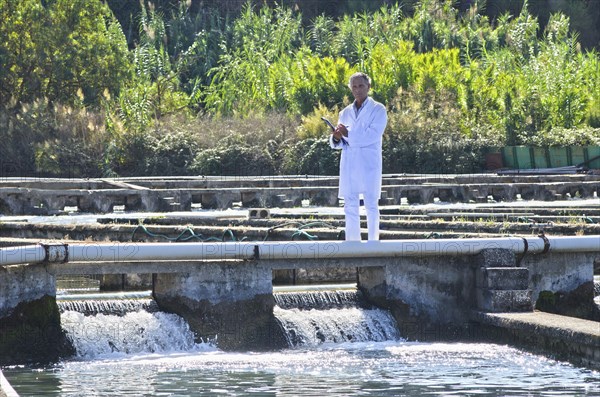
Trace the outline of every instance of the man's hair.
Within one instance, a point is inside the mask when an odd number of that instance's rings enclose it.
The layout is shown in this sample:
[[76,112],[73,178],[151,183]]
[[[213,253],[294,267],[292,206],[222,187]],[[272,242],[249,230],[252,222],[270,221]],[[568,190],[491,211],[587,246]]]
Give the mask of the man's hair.
[[352,75],[349,80],[348,86],[351,88],[352,80],[356,78],[362,78],[367,82],[370,87],[371,83],[371,80],[369,76],[365,73],[361,72],[357,72]]

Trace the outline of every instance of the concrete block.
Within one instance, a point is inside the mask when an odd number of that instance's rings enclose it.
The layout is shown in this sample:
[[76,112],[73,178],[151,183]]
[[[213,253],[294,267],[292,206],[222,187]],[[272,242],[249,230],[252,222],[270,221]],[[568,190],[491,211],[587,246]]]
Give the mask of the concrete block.
[[270,208],[282,208],[290,205],[285,203],[291,203],[293,207],[294,199],[297,197],[292,197],[287,194],[270,194],[265,196],[263,202],[262,206]]
[[532,290],[494,290],[479,288],[476,289],[477,305],[478,309],[487,312],[524,312],[533,310],[532,297]]
[[496,290],[525,290],[529,288],[529,269],[517,267],[505,267],[483,268],[477,268],[476,275],[476,286],[480,288],[484,288]]
[[357,269],[358,275],[358,283],[359,287],[365,296],[372,301],[376,300],[385,301],[387,294],[386,275],[384,267],[364,267]]
[[158,207],[159,211],[164,212],[168,212],[175,211],[179,210],[180,203],[176,200],[176,197],[160,197],[158,201]]
[[521,186],[519,190],[519,193],[522,200],[532,200],[536,198],[537,198],[537,196],[536,185],[529,185],[525,186]]
[[514,199],[514,192],[511,191],[512,189],[510,185],[506,185],[502,186],[491,189],[491,194],[492,198],[496,201],[513,201]]
[[506,267],[515,267],[516,262],[516,258],[514,252],[510,250],[495,248],[490,248],[488,249],[483,249],[476,257],[476,262],[479,266],[487,268]]

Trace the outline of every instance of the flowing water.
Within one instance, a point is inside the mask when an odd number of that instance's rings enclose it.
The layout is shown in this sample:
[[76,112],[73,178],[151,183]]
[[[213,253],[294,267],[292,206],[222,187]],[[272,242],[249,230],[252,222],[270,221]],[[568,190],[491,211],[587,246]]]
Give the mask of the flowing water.
[[[119,307],[120,303],[96,297],[93,303],[82,304],[81,297],[62,299],[62,325],[76,345],[77,357],[52,367],[35,369],[20,367],[3,368],[5,376],[21,396],[341,396],[483,396],[513,396],[600,395],[600,373],[528,353],[504,345],[473,343],[416,343],[402,340],[389,312],[367,306],[355,291],[339,292],[277,293],[275,314],[286,330],[291,348],[269,352],[222,352],[210,343],[196,343],[187,323],[176,315],[146,309],[151,303],[141,301],[135,311],[124,312]],[[120,300],[149,299],[139,295]],[[331,308],[326,308],[325,300],[331,301]],[[98,313],[92,314],[94,305],[98,306]],[[86,314],[72,310],[80,307]]]
[[99,314],[114,315],[125,315],[132,312],[146,311],[147,312],[155,312],[159,310],[156,302],[152,299],[150,291],[141,291],[139,292],[126,292],[106,294],[92,294],[94,293],[79,294],[59,295],[57,302],[61,312],[77,312],[86,315],[95,315]]
[[274,294],[277,305],[274,309],[274,313],[285,331],[289,347],[300,347],[317,346],[323,343],[364,342],[370,341],[379,342],[391,340],[401,340],[395,321],[389,312],[368,306],[359,291],[353,290],[310,291],[306,292],[282,292]]
[[594,275],[594,299],[597,304],[600,305],[600,275]]
[[425,344],[388,341],[332,344],[267,353],[224,353],[208,346],[185,352],[126,355],[112,354],[85,360],[65,362],[55,368],[37,371],[5,370],[6,376],[21,396],[292,396],[320,396],[484,395],[491,396],[584,395],[599,396],[599,374],[502,346],[486,344]]

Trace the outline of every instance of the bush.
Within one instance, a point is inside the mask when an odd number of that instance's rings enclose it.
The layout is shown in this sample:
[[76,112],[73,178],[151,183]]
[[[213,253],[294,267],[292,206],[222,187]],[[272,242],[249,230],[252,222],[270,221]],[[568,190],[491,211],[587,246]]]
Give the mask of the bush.
[[16,111],[0,110],[0,156],[3,176],[38,176],[61,177],[96,177],[102,175],[102,160],[107,134],[104,125],[104,119],[100,113],[84,109],[60,105],[50,105],[47,100],[39,100],[29,104],[24,104]]
[[333,125],[337,124],[338,115],[339,111],[336,105],[331,111],[325,105],[320,104],[314,108],[313,112],[305,116],[301,116],[301,123],[298,129],[298,135],[300,139],[313,138],[318,139],[327,136],[331,133],[331,129],[327,125],[320,117],[326,117]]
[[462,173],[477,172],[482,169],[486,146],[492,146],[495,141],[486,137],[478,136],[482,131],[459,125],[461,110],[454,94],[448,91],[434,92],[403,91],[390,103],[394,111],[388,113],[388,126],[384,135],[383,150],[383,163],[384,173],[404,172],[409,173]]
[[558,127],[546,132],[540,132],[535,138],[527,142],[526,145],[537,146],[577,146],[600,145],[600,128],[564,128]]
[[98,148],[87,146],[80,140],[71,138],[66,140],[47,140],[39,144],[35,145],[35,163],[38,175],[67,178],[93,178],[102,176],[100,158],[95,154]]
[[283,174],[298,175],[337,175],[339,172],[339,165],[340,151],[332,149],[329,145],[328,138],[310,138],[298,142],[286,149],[284,159],[281,170]]
[[478,144],[476,140],[468,139],[454,132],[446,131],[434,131],[430,130],[431,138],[424,141],[416,138],[414,133],[407,131],[402,132],[390,131],[384,135],[383,152],[383,173],[422,173],[445,174],[481,172],[483,168],[483,159],[487,148]]
[[131,133],[115,139],[109,143],[104,156],[104,165],[105,169],[104,174],[108,176],[144,176],[147,169],[147,158],[151,153],[151,146],[149,136],[138,133]]
[[199,175],[226,176],[226,175],[237,176],[262,176],[274,174],[275,166],[269,154],[263,148],[246,146],[233,135],[222,141],[220,146],[200,151],[195,158],[191,168],[192,172]]
[[180,130],[168,131],[163,128],[159,128],[146,134],[136,133],[127,134],[111,143],[105,152],[106,175],[134,176],[145,175],[189,175],[193,172],[191,168],[196,155],[199,150],[196,137]]
[[192,135],[177,130],[172,132],[167,132],[163,135],[156,134],[149,139],[151,154],[146,157],[146,170],[145,175],[188,175],[193,171],[191,168],[198,149],[196,141]]
[[43,112],[32,115],[27,112],[17,111],[17,112],[2,108],[0,112],[0,176],[4,177],[27,176],[36,175],[35,162],[35,150],[34,145],[49,128],[49,117],[38,117],[43,116]]

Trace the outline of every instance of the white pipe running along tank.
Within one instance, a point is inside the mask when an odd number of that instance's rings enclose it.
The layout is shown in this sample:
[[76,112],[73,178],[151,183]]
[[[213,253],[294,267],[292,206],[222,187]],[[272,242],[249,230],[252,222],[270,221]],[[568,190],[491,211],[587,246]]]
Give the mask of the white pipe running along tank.
[[427,240],[423,239],[352,242],[347,241],[235,242],[173,243],[101,243],[51,244],[42,244],[0,248],[0,265],[47,262],[89,262],[104,261],[113,262],[155,260],[204,260],[249,259],[267,260],[284,259],[322,259],[368,257],[434,256],[457,255],[474,255],[485,249],[507,249],[519,254],[527,253],[564,252],[600,252],[600,235],[590,236],[556,237],[524,237],[445,239]]

